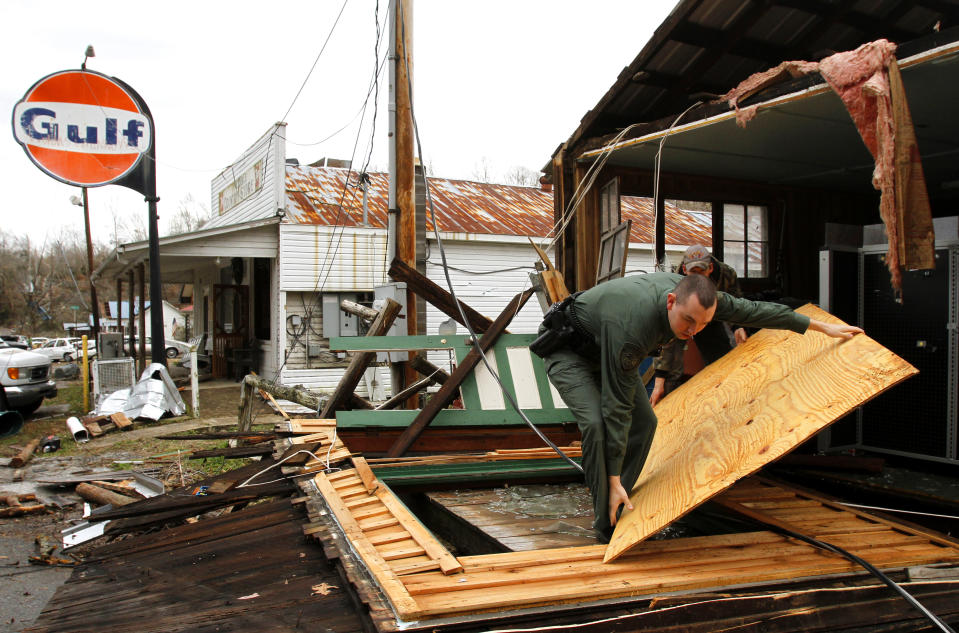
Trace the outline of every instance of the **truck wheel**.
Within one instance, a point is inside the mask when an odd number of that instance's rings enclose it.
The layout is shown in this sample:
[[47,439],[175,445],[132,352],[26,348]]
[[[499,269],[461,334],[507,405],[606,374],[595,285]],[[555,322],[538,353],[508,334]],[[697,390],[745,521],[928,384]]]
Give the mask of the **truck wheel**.
[[72,355],[69,353],[64,353],[63,357],[63,361],[66,362],[70,362],[72,359]]
[[178,355],[178,349],[174,347],[170,347],[166,349],[166,357],[169,358],[176,358]]

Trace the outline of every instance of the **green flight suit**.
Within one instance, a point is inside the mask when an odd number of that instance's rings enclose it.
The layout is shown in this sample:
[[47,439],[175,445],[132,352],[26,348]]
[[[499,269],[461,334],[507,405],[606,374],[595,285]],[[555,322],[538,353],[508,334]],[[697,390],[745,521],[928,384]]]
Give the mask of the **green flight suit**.
[[[619,475],[625,490],[631,491],[645,463],[655,431],[657,422],[637,370],[641,360],[674,338],[667,316],[667,296],[683,277],[675,273],[652,273],[608,281],[580,294],[571,306],[575,318],[598,346],[599,357],[587,357],[564,347],[544,357],[547,374],[576,418],[582,437],[583,464],[594,505],[594,529],[608,538],[611,531],[608,515],[608,477]],[[784,329],[804,334],[810,319],[780,304],[750,301],[719,292],[714,319],[738,325]]]

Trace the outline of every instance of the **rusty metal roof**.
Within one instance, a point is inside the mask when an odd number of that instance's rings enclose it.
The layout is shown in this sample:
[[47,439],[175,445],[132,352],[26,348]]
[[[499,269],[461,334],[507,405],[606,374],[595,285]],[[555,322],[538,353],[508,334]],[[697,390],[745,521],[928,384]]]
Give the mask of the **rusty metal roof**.
[[[434,210],[441,231],[452,232],[541,237],[547,236],[553,225],[553,193],[538,187],[495,184],[430,177],[429,181]],[[359,186],[359,173],[343,168],[286,165],[287,210],[284,222],[330,226],[361,226],[363,217],[363,193]],[[666,243],[671,244],[711,243],[711,226],[709,213],[682,210],[667,201]],[[622,219],[633,219],[631,243],[653,243],[653,207],[651,199],[623,196],[622,201]],[[370,173],[367,215],[369,226],[386,229],[388,212],[388,177],[382,173]],[[431,216],[427,212],[426,231],[433,231]]]

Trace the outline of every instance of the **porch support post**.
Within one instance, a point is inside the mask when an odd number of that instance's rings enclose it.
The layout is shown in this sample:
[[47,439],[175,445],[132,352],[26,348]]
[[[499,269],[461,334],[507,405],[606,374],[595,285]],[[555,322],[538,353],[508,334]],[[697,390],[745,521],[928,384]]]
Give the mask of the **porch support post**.
[[[146,322],[145,310],[146,306],[145,293],[145,266],[142,262],[138,265],[137,270],[139,281],[139,328],[140,332],[139,343],[139,350],[138,354],[140,361],[140,373],[144,371],[147,365],[145,328]],[[153,306],[153,311],[157,307]],[[162,312],[162,305],[160,307]]]
[[117,331],[121,336],[121,348],[122,346],[122,337],[124,328],[123,327],[121,307],[123,302],[122,287],[123,282],[122,277],[118,276],[115,280],[116,284],[116,299],[117,309],[115,314]]
[[[135,298],[134,271],[132,267],[128,272],[128,324],[129,332],[128,337],[129,345],[128,349],[131,356],[135,358],[137,354],[135,342],[135,331],[134,310]],[[140,334],[142,339],[142,331]]]

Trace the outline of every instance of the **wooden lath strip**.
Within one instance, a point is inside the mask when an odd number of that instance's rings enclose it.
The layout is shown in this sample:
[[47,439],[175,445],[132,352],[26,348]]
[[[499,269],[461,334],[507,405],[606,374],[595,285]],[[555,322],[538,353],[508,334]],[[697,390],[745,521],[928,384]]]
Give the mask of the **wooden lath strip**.
[[337,425],[335,419],[294,419],[286,423],[287,430],[293,433],[302,434],[312,434],[329,428],[333,428]]
[[345,479],[350,480],[358,479],[355,471],[349,469],[343,470],[327,474],[329,481],[335,486],[339,486],[338,482]]
[[350,483],[341,487],[336,487],[337,493],[342,499],[346,500],[352,497],[358,497],[365,498],[371,495],[370,494],[362,483]]
[[[895,529],[923,536],[932,541],[951,548],[959,548],[959,540],[931,530],[871,514],[862,510],[850,507],[820,496],[812,492],[804,490],[795,490],[796,494],[807,499],[815,500],[825,506],[841,510],[873,523],[881,523]],[[762,478],[758,478],[762,482],[770,486],[781,485],[776,482]]]
[[425,559],[419,561],[403,565],[397,565],[392,569],[397,576],[403,576],[431,571],[435,570],[439,570],[439,563],[435,560],[425,557],[419,557]]
[[[291,444],[316,443],[321,443],[328,447],[333,440],[333,429],[324,429],[304,435],[300,435],[290,438]],[[335,448],[340,448],[345,447],[337,437],[334,443]]]
[[286,420],[289,421],[291,420],[291,416],[278,404],[273,395],[266,391],[262,389],[258,389],[259,394],[265,399],[269,401],[280,415]]
[[400,542],[411,538],[409,534],[403,530],[389,530],[377,535],[367,533],[369,540],[373,545],[378,547],[382,545],[386,545],[392,543]]
[[389,513],[389,509],[377,501],[376,505],[370,506],[361,506],[359,510],[353,508],[349,508],[355,519],[359,521],[382,515]]
[[384,487],[378,487],[374,493],[389,509],[403,527],[426,552],[429,557],[438,563],[443,573],[447,575],[462,572],[464,568],[448,551],[393,494],[390,490]]
[[357,508],[359,508],[373,504],[380,504],[380,501],[374,496],[370,496],[363,498],[355,498],[348,501],[344,500],[344,504],[352,511]]
[[[544,449],[514,449],[457,455],[432,455],[408,457],[386,458],[373,458],[366,460],[378,468],[402,467],[406,466],[441,465],[461,463],[478,463],[498,461],[526,459],[555,459],[558,455],[550,448]],[[563,452],[571,457],[581,457],[581,447],[577,446],[560,447]]]
[[819,502],[813,500],[797,498],[778,501],[748,501],[741,498],[739,502],[747,507],[764,510],[798,508],[807,508],[821,506]]
[[381,556],[388,562],[396,560],[407,559],[419,556],[425,556],[425,551],[419,546],[415,544],[411,546],[399,549],[381,550]]
[[315,483],[353,546],[362,558],[367,567],[385,593],[395,609],[405,617],[415,617],[419,610],[417,603],[406,590],[402,582],[366,537],[363,531],[354,519],[325,475],[321,473],[314,478]]
[[369,530],[375,530],[400,525],[400,521],[398,521],[396,517],[391,514],[384,515],[386,516],[375,517],[372,519],[358,520],[357,523],[364,531]]

